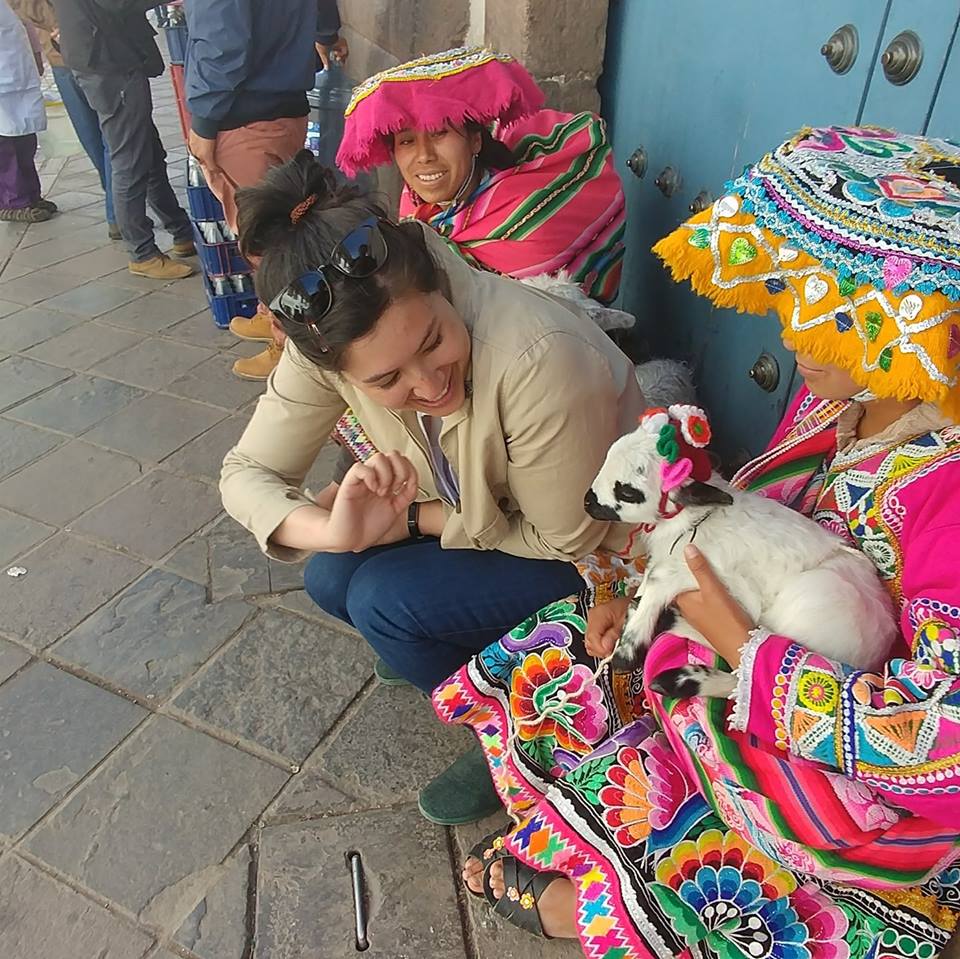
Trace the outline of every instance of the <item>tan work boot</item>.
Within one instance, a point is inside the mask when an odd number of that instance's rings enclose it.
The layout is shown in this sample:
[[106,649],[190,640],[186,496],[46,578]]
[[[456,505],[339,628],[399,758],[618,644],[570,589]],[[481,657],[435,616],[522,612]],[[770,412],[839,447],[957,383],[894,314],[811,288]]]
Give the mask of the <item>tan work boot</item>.
[[261,381],[266,380],[278,364],[283,351],[282,345],[272,341],[266,350],[250,358],[242,358],[236,361],[233,367],[233,374],[242,379]]
[[184,263],[175,263],[168,257],[162,254],[147,260],[138,262],[130,262],[127,267],[132,274],[158,280],[172,280],[186,278],[194,273],[194,268]]
[[185,258],[198,255],[194,241],[190,240],[175,242],[169,251],[169,255],[178,258]]
[[271,318],[269,313],[259,311],[251,317],[239,316],[234,317],[229,324],[229,328],[232,333],[243,340],[269,342],[273,342],[274,336]]

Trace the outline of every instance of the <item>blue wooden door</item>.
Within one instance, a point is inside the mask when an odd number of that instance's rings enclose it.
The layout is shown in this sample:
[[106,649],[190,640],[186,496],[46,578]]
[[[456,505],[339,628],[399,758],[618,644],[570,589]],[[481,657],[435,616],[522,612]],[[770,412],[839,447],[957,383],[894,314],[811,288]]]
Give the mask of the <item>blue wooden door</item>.
[[[948,65],[948,56],[955,61],[960,55],[954,41],[960,10],[958,0],[894,0],[888,6],[875,65],[869,77],[860,119],[860,123],[889,127],[907,133],[924,133],[930,111],[940,90],[941,102],[953,100],[955,117],[960,90],[955,83],[952,90],[943,84],[944,72]],[[960,134],[954,123],[953,137]]]
[[[649,247],[688,216],[698,196],[719,197],[726,180],[804,125],[857,123],[882,49],[880,43],[897,0],[807,0],[803,4],[739,0],[713,5],[696,0],[613,0],[601,93],[627,195],[628,211],[627,253],[622,290],[623,307],[638,315],[638,332],[634,344],[637,351],[683,358],[693,365],[701,398],[715,424],[717,450],[729,464],[740,461],[764,447],[794,387],[794,363],[779,341],[779,325],[771,319],[713,309],[707,301],[672,281]],[[848,70],[840,75],[829,68],[820,48],[845,23],[856,27],[859,51]],[[748,374],[762,356],[762,372],[778,372],[770,392],[761,391]],[[919,130],[933,91],[914,86]],[[625,164],[640,148],[647,167],[643,177],[635,177]],[[878,115],[894,87],[888,83],[873,96]]]
[[933,136],[948,138],[956,142],[960,142],[960,14],[954,32],[954,38],[948,61],[945,65],[941,80],[923,132]]

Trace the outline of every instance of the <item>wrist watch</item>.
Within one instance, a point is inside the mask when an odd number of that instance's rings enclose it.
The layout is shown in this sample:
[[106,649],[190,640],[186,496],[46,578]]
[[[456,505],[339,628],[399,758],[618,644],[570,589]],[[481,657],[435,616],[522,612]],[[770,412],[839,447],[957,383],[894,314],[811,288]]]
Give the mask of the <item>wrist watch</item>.
[[407,525],[409,537],[413,540],[422,540],[424,537],[419,527],[419,519],[420,503],[415,501],[409,505],[407,512]]

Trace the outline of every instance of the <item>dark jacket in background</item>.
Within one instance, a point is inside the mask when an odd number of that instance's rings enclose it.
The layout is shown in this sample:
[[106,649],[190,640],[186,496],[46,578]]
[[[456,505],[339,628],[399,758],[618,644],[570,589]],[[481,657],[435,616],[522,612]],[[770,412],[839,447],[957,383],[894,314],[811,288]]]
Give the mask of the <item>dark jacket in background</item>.
[[340,24],[334,0],[216,0],[187,0],[185,7],[189,38],[186,66],[186,95],[194,132],[203,138],[214,139],[219,131],[237,128],[254,122],[304,116],[309,112],[305,92],[313,88],[317,61],[314,43],[323,28],[325,39],[334,40]]
[[144,14],[157,4],[157,0],[52,0],[60,30],[60,49],[65,65],[76,72],[108,75],[115,74],[141,73],[148,77],[160,76],[164,69],[164,64],[155,39],[155,32]]

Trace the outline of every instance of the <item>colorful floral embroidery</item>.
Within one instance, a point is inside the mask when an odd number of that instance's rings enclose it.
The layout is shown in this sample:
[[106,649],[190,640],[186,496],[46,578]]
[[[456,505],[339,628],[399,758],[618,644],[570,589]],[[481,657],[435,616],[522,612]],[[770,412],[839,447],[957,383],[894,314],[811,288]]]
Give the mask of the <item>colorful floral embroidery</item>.
[[593,683],[592,671],[583,664],[574,665],[568,653],[563,649],[549,648],[542,653],[530,653],[513,675],[510,706],[520,740],[527,741],[550,736],[562,749],[582,755],[588,753],[591,746],[607,732],[607,712],[600,689]]
[[619,750],[616,763],[607,768],[607,777],[611,784],[600,790],[599,799],[604,808],[604,821],[613,829],[616,841],[625,846],[631,846],[643,842],[649,835],[651,830],[650,817],[652,809],[650,783],[639,752],[635,748],[629,747]]
[[797,697],[800,704],[816,712],[823,713],[830,713],[835,709],[839,701],[839,685],[833,675],[815,670],[802,670],[797,680]]
[[571,635],[570,630],[584,631],[586,627],[585,620],[575,612],[576,606],[572,601],[564,600],[550,604],[525,620],[507,634],[501,641],[504,648],[513,651],[525,651],[544,645],[564,646],[569,645]]
[[696,943],[706,939],[725,955],[742,955],[756,959],[764,957],[847,959],[849,952],[844,939],[848,926],[846,916],[813,885],[799,887],[794,876],[770,859],[755,851],[736,835],[708,829],[695,842],[685,841],[657,866],[653,894],[687,942]]

